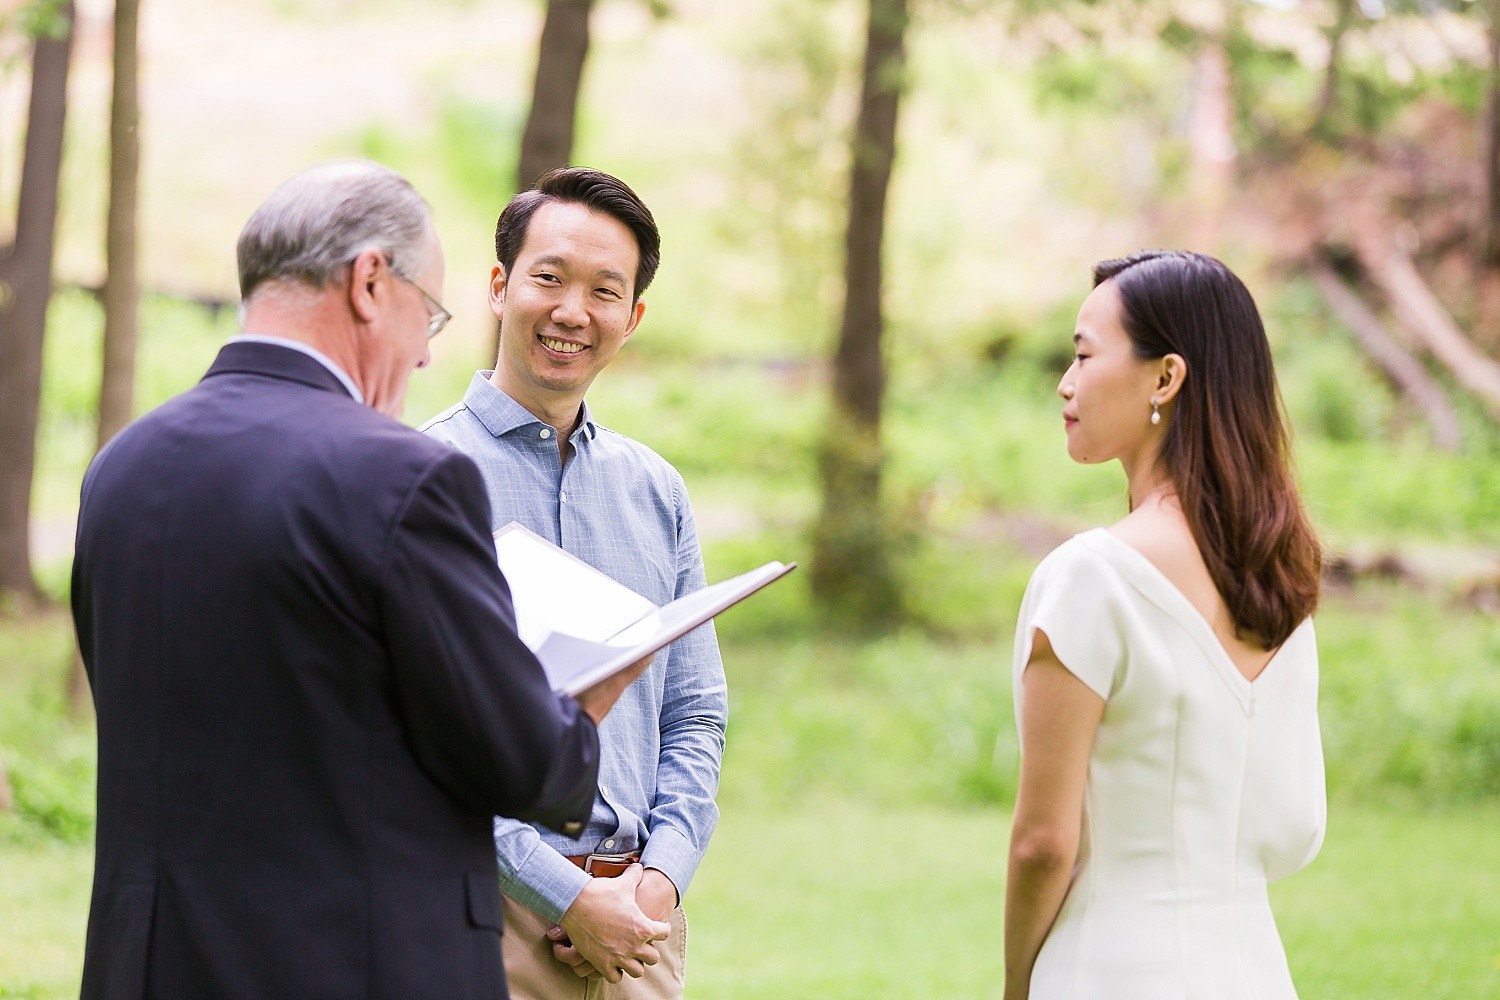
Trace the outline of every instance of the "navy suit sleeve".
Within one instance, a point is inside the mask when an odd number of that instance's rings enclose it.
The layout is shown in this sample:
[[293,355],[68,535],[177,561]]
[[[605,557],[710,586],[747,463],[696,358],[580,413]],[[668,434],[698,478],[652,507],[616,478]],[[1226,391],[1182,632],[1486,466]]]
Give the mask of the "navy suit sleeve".
[[393,531],[382,580],[381,612],[390,649],[401,716],[418,759],[440,785],[463,802],[490,813],[541,823],[575,836],[587,818],[595,795],[598,769],[598,739],[595,725],[572,698],[551,692],[540,664],[516,635],[511,595],[496,562],[488,529],[489,511],[480,474],[469,458],[455,452],[438,459],[421,477]]

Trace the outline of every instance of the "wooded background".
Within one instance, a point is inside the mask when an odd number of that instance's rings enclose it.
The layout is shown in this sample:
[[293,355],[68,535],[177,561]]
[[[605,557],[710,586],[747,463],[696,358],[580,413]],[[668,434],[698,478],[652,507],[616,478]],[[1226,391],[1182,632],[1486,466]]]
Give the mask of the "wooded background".
[[[456,319],[412,384],[406,419],[416,424],[457,399],[474,370],[493,363],[495,327],[484,300],[495,216],[514,192],[552,165],[581,162],[620,174],[650,203],[664,231],[664,260],[642,329],[590,397],[602,421],[653,445],[686,474],[715,578],[771,557],[802,562],[801,578],[723,622],[737,728],[767,737],[728,778],[731,796],[785,810],[824,772],[906,809],[941,800],[1005,808],[1013,791],[1014,752],[1004,666],[1019,588],[1039,556],[1070,533],[1124,512],[1119,472],[1068,464],[1054,390],[1093,262],[1147,246],[1182,246],[1219,255],[1248,281],[1268,321],[1307,503],[1330,550],[1324,614],[1325,726],[1334,795],[1493,809],[1500,786],[1500,0],[330,0],[145,0],[10,0],[0,5],[0,661],[0,689],[21,700],[0,707],[0,835],[85,840],[92,825],[89,694],[66,642],[66,577],[79,481],[91,455],[132,416],[193,384],[234,326],[233,242],[243,221],[278,181],[319,158],[364,155],[406,172],[433,203],[450,265],[444,299]],[[950,691],[914,690],[906,674],[954,669]],[[885,721],[837,721],[849,700]],[[857,753],[888,777],[866,786]]]

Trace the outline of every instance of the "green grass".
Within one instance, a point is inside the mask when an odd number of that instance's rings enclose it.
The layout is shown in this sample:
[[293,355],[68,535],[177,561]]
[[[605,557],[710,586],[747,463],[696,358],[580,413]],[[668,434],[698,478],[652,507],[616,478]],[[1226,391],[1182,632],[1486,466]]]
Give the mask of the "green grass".
[[1006,816],[998,810],[952,810],[937,808],[886,811],[833,799],[821,801],[793,814],[727,807],[713,844],[687,899],[690,936],[687,997],[726,1000],[869,998],[924,1000],[998,996]]
[[86,919],[92,878],[93,845],[65,845],[53,842],[19,844],[0,841],[0,998],[25,998],[37,1000],[78,996]]
[[[1004,810],[926,806],[887,809],[835,797],[806,800],[795,810],[755,807],[728,794],[718,834],[687,899],[691,923],[688,997],[699,1000],[988,999],[997,995],[1001,966],[1004,852],[1009,818]],[[1334,803],[1324,852],[1308,869],[1272,887],[1273,904],[1303,1000],[1364,1000],[1419,996],[1426,1000],[1476,1000],[1500,988],[1500,812],[1490,806],[1416,813]],[[76,995],[92,860],[89,846],[0,843],[0,996],[51,1000]],[[731,760],[726,777],[732,784],[737,765]]]
[[1336,807],[1331,812],[1328,839],[1319,858],[1305,871],[1272,887],[1272,900],[1302,1000],[1369,1000],[1373,998],[1420,997],[1426,1000],[1477,1000],[1500,992],[1500,812],[1495,807],[1419,812],[1361,807]]
[[[1008,816],[1001,810],[906,809],[884,810],[831,800],[793,814],[726,808],[719,833],[688,900],[692,925],[688,996],[720,1000],[774,996],[782,1000],[857,998],[992,998],[998,994],[1002,963],[1003,870]],[[1494,836],[1500,813],[1490,807],[1415,815],[1334,803],[1324,852],[1308,869],[1272,887],[1273,904],[1303,1000],[1369,1000],[1410,996],[1429,1000],[1474,1000],[1500,989],[1500,839]]]

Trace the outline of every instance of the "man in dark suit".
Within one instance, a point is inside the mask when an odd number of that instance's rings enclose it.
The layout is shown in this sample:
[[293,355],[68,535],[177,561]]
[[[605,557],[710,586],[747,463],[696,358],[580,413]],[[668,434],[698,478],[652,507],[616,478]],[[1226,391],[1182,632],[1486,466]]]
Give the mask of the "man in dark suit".
[[371,163],[317,166],[281,186],[246,224],[238,246],[245,335],[227,343],[200,384],[127,427],[96,459],[84,481],[71,594],[79,642],[93,687],[99,731],[97,860],[82,986],[83,998],[496,998],[505,996],[499,937],[502,920],[490,817],[519,816],[576,834],[596,795],[597,723],[645,662],[573,700],[551,693],[536,660],[516,636],[511,598],[494,560],[484,484],[470,459],[396,422],[410,372],[428,361],[427,340],[442,328],[443,255],[425,202],[399,175]]

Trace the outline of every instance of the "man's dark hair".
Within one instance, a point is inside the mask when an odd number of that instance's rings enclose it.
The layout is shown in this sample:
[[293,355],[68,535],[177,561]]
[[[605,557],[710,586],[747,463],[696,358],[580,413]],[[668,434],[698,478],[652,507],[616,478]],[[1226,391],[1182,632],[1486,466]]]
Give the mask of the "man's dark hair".
[[542,205],[553,201],[578,204],[616,219],[631,231],[637,244],[639,260],[633,288],[633,301],[639,299],[651,282],[660,262],[660,235],[650,211],[630,187],[616,177],[594,169],[562,166],[544,173],[531,189],[516,196],[501,213],[496,225],[495,246],[497,259],[509,277],[524,241],[532,217]]

